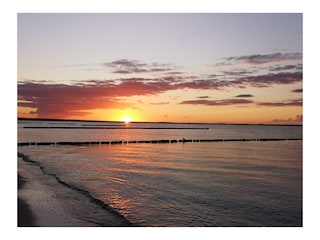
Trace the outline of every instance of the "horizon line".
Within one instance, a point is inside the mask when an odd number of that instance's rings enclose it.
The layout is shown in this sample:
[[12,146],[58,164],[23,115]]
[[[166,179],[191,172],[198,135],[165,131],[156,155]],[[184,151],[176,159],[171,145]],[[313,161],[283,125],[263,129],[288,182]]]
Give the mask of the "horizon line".
[[[303,126],[303,122],[302,124],[284,124],[278,123],[280,124],[274,123],[233,123],[213,122],[179,122],[153,121],[132,121],[129,123],[158,123],[177,124],[204,124],[223,125],[258,125],[277,126]],[[18,117],[17,120],[36,121],[67,121],[86,122],[111,122],[124,123],[124,121],[120,121],[102,120],[91,120],[73,119],[69,119],[49,118],[32,118]]]

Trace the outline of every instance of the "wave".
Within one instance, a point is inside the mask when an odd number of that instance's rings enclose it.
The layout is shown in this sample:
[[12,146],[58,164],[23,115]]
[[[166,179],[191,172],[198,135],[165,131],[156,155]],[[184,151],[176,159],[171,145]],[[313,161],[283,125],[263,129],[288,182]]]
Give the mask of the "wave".
[[[101,200],[95,197],[88,191],[84,189],[78,187],[63,180],[55,174],[47,172],[44,166],[40,163],[34,160],[30,159],[30,157],[22,153],[18,152],[18,157],[19,157],[24,161],[32,164],[39,167],[43,173],[47,175],[55,178],[58,183],[81,194],[86,197],[91,201],[102,208],[103,209],[107,211],[111,214],[117,219],[119,223],[123,224],[123,226],[133,226],[133,224],[120,213]],[[99,224],[102,225],[104,224]]]

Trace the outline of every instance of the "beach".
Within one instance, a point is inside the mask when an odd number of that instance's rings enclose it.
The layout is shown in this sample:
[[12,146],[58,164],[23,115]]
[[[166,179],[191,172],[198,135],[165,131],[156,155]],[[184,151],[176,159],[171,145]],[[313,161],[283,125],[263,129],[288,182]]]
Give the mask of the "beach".
[[[60,184],[54,178],[43,173],[40,167],[25,161],[20,157],[18,157],[18,221],[17,225],[20,227],[32,227],[36,226],[41,227],[76,227],[117,226],[128,226],[112,214],[105,211],[84,196],[78,193],[75,200],[75,191],[69,189]],[[81,219],[81,216],[77,216],[77,208],[70,208],[70,204],[67,203],[72,200],[81,202],[81,207],[90,211],[103,211],[103,222],[95,222],[95,220],[89,218],[91,217]],[[74,197],[72,199],[68,198],[69,193]]]

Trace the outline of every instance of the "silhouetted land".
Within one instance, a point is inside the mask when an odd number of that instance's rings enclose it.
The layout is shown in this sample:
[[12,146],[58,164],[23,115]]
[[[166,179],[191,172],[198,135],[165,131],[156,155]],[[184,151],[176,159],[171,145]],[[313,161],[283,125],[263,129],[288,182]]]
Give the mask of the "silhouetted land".
[[[154,123],[173,124],[190,124],[217,125],[257,125],[275,126],[302,126],[302,124],[271,124],[273,123],[267,124],[263,124],[243,123],[207,123],[187,122],[141,122],[137,122],[133,121],[130,123]],[[87,120],[67,119],[60,119],[40,118],[18,118],[19,121],[47,121],[66,122],[91,122],[96,123],[94,122],[101,123],[124,123],[121,121],[113,121],[93,120]]]

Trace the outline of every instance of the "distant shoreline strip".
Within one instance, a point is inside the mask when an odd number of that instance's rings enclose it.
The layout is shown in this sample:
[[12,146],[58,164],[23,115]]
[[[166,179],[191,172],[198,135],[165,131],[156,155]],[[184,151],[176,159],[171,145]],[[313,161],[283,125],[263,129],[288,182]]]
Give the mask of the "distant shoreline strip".
[[25,126],[22,128],[37,129],[161,129],[166,130],[170,129],[177,130],[207,130],[210,128],[182,128],[176,127],[178,128],[172,127],[120,127],[106,127],[102,126],[92,127],[86,127],[78,126],[80,127],[70,126],[52,126],[42,127],[36,126],[38,127],[32,126]]
[[143,140],[131,141],[133,140],[125,141],[122,140],[118,141],[90,141],[76,142],[72,141],[50,142],[22,142],[18,143],[18,146],[35,146],[56,145],[70,145],[74,146],[81,145],[102,145],[129,144],[159,144],[182,143],[186,143],[191,142],[195,143],[208,142],[244,142],[271,141],[287,141],[302,140],[302,138],[255,138],[251,139],[191,139],[169,140]]

